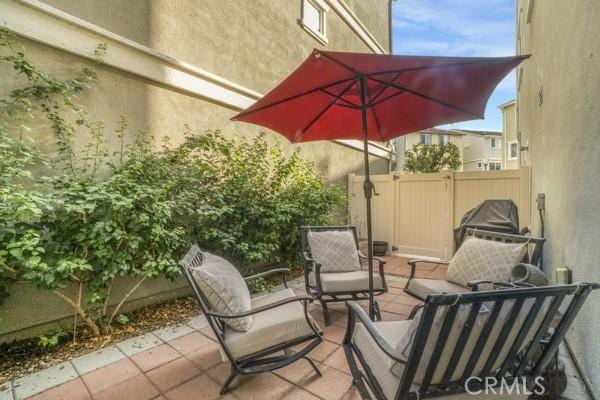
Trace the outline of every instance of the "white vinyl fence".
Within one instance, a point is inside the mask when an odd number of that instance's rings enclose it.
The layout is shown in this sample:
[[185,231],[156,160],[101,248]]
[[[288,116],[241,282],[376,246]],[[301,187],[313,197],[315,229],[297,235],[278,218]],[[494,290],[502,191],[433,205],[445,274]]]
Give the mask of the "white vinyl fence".
[[[449,259],[454,252],[453,229],[458,226],[463,214],[486,199],[512,199],[519,207],[519,218],[522,226],[528,225],[530,220],[529,168],[523,168],[518,170],[453,172],[418,174],[392,174],[372,176],[376,193],[372,201],[374,239],[389,242],[391,252],[404,255]],[[350,174],[348,178],[349,212],[349,223],[357,226],[360,237],[366,237],[366,218],[365,201],[362,188],[364,177]]]

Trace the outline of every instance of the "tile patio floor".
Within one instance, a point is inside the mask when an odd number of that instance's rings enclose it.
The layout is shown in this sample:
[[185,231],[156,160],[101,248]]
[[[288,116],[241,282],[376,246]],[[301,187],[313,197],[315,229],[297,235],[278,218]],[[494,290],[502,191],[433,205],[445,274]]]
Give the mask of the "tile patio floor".
[[[344,304],[333,306],[331,313],[332,324],[324,329],[324,340],[310,355],[322,372],[323,376],[317,377],[306,361],[301,360],[276,372],[241,378],[227,395],[219,396],[219,390],[229,373],[229,364],[221,360],[218,345],[203,316],[196,317],[182,325],[165,328],[116,344],[0,386],[0,400],[19,400],[23,399],[48,400],[111,400],[115,399],[148,400],[154,399],[183,400],[187,399],[202,400],[220,399],[231,400],[356,400],[360,398],[352,383],[343,351],[340,345],[345,331],[346,316]],[[417,302],[402,291],[409,268],[405,259],[390,256],[387,267],[389,292],[379,297],[384,320],[404,320]],[[419,276],[438,279],[445,277],[445,267],[432,265],[420,270]],[[311,305],[311,314],[324,327],[320,307]],[[303,281],[295,280],[290,285],[298,293],[304,293]]]

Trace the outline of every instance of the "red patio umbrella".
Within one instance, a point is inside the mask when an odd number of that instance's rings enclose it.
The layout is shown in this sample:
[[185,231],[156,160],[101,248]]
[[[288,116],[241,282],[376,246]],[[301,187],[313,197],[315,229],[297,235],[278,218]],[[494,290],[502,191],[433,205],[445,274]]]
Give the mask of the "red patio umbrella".
[[370,318],[374,319],[371,207],[370,201],[374,187],[370,179],[368,156],[368,141],[386,141],[405,134],[447,123],[483,118],[486,103],[493,90],[506,74],[528,56],[491,58],[408,56],[321,51],[316,49],[291,75],[258,101],[231,119],[251,123],[269,128],[283,135],[293,143],[319,140],[352,139],[363,140],[365,171],[364,192],[366,200],[369,278],[370,297],[369,306]]

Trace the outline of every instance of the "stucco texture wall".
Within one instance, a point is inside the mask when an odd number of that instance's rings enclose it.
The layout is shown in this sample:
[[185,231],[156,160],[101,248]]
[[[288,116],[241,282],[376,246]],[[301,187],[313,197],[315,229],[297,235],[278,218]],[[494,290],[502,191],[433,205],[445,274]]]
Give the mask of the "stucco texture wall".
[[[264,93],[291,72],[319,43],[302,29],[296,21],[300,16],[300,1],[280,2],[261,0],[247,2],[212,0],[197,1],[135,0],[83,1],[45,0],[47,4],[137,42],[259,92]],[[165,135],[173,145],[182,142],[185,125],[196,131],[219,128],[225,135],[252,138],[264,130],[255,126],[229,121],[237,111],[174,90],[109,67],[97,64],[29,40],[22,39],[26,54],[35,64],[56,76],[66,78],[84,66],[92,66],[98,73],[98,81],[91,90],[80,95],[79,99],[86,107],[92,119],[104,121],[109,154],[118,146],[117,129],[119,116],[126,115],[130,125],[126,141],[131,140],[136,129],[144,129],[155,138],[157,149]],[[0,307],[0,341],[11,340],[16,337],[37,335],[69,317],[71,311],[52,295],[29,288],[17,287],[7,306]],[[273,132],[266,132],[269,140],[283,143],[286,151],[300,150],[304,157],[313,161],[329,182],[346,183],[348,173],[363,173],[363,160],[361,151],[332,142],[323,142],[292,145]],[[334,11],[330,10],[327,15],[329,49],[370,52],[369,48]],[[129,308],[149,303],[151,296],[157,299],[187,294],[183,281],[150,281],[141,286]],[[57,151],[50,127],[41,122],[32,124],[32,138],[51,156]],[[0,65],[0,97],[23,84],[6,65]],[[370,156],[371,170],[374,174],[388,173],[388,159]],[[78,145],[83,145],[89,138],[79,134],[76,139]],[[387,17],[378,23],[387,26]],[[387,7],[386,1],[379,1],[382,7]],[[128,286],[124,281],[123,290]]]
[[[567,266],[572,268],[574,281],[600,281],[600,247],[597,242],[600,235],[600,121],[600,70],[597,59],[600,55],[600,2],[593,0],[579,0],[575,2],[566,2],[559,0],[549,0],[542,2],[536,2],[530,23],[526,23],[526,2],[519,1],[521,52],[532,54],[531,58],[524,62],[518,99],[519,109],[519,128],[529,139],[533,202],[537,193],[546,193],[546,243],[543,264],[552,277],[557,267]],[[573,346],[577,357],[599,395],[600,381],[600,342],[597,335],[600,330],[600,293],[592,293],[567,337]],[[539,233],[539,220],[534,217],[535,233]],[[539,96],[541,90],[544,97],[541,105]]]

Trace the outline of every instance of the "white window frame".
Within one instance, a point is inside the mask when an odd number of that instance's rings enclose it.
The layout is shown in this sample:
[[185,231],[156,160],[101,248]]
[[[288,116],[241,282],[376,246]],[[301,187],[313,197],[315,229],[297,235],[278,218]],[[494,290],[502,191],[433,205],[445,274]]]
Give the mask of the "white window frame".
[[493,150],[497,150],[501,149],[501,138],[499,137],[491,137],[490,140],[490,148]]
[[[422,144],[431,145],[432,143],[432,135],[430,134],[425,134],[421,133],[419,137],[419,143]],[[424,141],[426,142],[423,142],[423,137],[427,138],[429,139]]]
[[[489,161],[488,163],[488,167],[487,169],[491,171],[497,171],[502,170],[502,162],[500,161]],[[499,167],[497,168],[492,168],[492,165],[497,166]]]
[[[299,25],[308,33],[319,42],[324,45],[328,44],[327,33],[327,22],[326,14],[329,10],[329,6],[325,2],[324,0],[301,0],[301,17],[298,21]],[[320,17],[320,26],[322,27],[322,31],[317,30],[315,29],[305,22],[305,17],[306,3],[313,7],[319,11]]]
[[[519,151],[519,147],[517,139],[512,141],[508,142],[507,151],[507,160],[516,160],[518,159]],[[516,155],[513,157],[511,154],[512,146],[515,145],[516,145]]]
[[438,134],[438,145],[441,145],[446,144],[450,142],[449,135],[444,134],[440,134],[439,136]]

